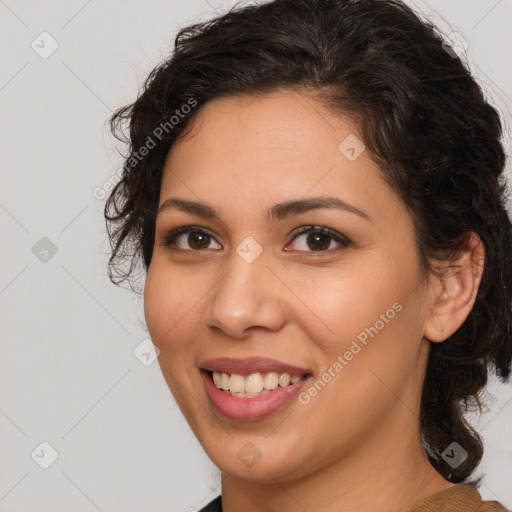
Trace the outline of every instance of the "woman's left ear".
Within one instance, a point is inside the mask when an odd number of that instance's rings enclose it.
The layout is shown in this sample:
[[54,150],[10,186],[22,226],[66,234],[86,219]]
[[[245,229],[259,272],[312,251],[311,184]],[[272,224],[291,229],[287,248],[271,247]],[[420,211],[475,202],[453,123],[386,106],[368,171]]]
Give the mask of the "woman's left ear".
[[439,262],[440,275],[431,275],[432,289],[430,312],[426,320],[423,336],[433,342],[441,342],[456,332],[466,319],[474,305],[484,269],[485,257],[485,249],[479,236],[472,232],[464,251],[452,260]]

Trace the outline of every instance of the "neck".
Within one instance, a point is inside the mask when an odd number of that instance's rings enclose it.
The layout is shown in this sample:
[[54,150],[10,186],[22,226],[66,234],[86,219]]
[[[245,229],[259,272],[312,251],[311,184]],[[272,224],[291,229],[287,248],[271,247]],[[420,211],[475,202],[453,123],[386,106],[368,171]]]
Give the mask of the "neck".
[[[381,430],[371,438],[366,437],[358,448],[338,459],[334,463],[295,479],[283,478],[273,478],[267,483],[256,482],[230,474],[223,474],[222,495],[224,512],[243,510],[247,512],[284,512],[301,510],[314,510],[324,512],[354,512],[377,509],[381,512],[407,512],[427,497],[453,485],[439,474],[430,464],[424,453],[417,428],[397,429],[395,424]],[[274,472],[269,468],[269,476]]]

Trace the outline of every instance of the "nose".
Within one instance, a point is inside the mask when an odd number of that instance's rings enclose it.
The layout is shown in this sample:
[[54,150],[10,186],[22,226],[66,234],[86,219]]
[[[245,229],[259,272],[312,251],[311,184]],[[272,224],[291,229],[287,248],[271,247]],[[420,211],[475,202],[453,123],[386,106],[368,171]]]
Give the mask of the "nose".
[[257,328],[278,331],[284,325],[286,317],[284,309],[285,288],[270,267],[269,260],[264,251],[253,261],[243,257],[234,250],[222,270],[222,275],[211,293],[207,295],[208,302],[204,310],[204,318],[206,326],[210,329],[220,331],[230,338],[241,340],[246,338],[250,332]]

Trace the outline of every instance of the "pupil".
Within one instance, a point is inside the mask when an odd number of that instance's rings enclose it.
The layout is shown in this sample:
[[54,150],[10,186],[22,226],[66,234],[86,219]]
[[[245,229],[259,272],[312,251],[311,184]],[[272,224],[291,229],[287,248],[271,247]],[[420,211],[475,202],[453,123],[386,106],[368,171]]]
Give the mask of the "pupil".
[[[313,250],[324,249],[328,247],[329,243],[326,244],[325,241],[328,237],[322,234],[314,234],[309,236],[315,241],[313,241],[314,247],[313,245]],[[323,242],[322,244],[322,240],[323,238]]]
[[205,242],[207,242],[207,235],[204,234],[199,232],[194,232],[196,233],[190,233],[189,238],[189,242],[191,246],[195,248],[202,249]]

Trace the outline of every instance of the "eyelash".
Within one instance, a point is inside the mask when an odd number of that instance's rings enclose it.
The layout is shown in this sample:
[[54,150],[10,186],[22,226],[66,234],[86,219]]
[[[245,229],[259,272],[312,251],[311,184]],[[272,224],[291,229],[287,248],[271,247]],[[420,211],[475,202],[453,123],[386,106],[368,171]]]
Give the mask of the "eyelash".
[[[314,254],[328,253],[329,254],[336,250],[346,248],[351,245],[350,240],[335,231],[324,226],[310,225],[299,228],[292,234],[293,236],[291,242],[295,241],[299,236],[309,232],[322,234],[327,236],[342,246],[337,249],[332,249],[316,251],[296,251]],[[191,252],[199,252],[209,250],[207,249],[185,249],[173,247],[176,238],[180,235],[186,233],[195,232],[206,235],[214,239],[216,238],[207,230],[198,226],[184,226],[173,230],[167,234],[164,238],[162,245],[168,247],[172,250],[176,251]]]

